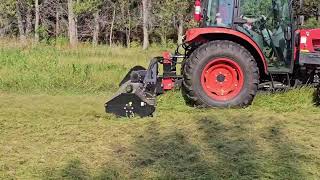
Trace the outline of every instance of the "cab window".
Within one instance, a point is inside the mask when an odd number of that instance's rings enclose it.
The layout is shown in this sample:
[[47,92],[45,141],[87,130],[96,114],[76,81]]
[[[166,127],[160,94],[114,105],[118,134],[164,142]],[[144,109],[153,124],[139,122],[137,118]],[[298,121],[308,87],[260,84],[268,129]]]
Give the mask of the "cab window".
[[207,15],[206,13],[207,18],[206,25],[209,26],[232,27],[233,19],[234,0],[208,0],[207,9]]

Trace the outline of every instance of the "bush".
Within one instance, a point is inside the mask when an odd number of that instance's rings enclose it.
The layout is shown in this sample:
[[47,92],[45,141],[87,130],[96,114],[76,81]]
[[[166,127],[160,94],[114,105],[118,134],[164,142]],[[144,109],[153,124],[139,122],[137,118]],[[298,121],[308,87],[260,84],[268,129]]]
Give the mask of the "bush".
[[303,26],[303,28],[311,29],[316,28],[320,28],[320,21],[319,21],[315,18],[311,18],[307,20],[307,21]]

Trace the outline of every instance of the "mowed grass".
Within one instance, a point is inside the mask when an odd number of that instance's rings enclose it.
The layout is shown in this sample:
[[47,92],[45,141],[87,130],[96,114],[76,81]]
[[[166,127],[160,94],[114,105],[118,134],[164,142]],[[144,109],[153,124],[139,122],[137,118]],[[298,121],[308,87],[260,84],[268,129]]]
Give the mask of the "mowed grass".
[[300,179],[320,179],[320,109],[313,104],[313,89],[307,88],[269,95],[259,94],[251,107],[244,109],[214,109],[210,110],[198,109],[186,106],[179,92],[171,92],[159,97],[156,115],[152,118],[118,119],[104,112],[103,104],[118,89],[117,85],[130,67],[138,64],[147,65],[150,58],[160,53],[160,49],[152,49],[146,52],[136,49],[132,49],[82,46],[77,51],[63,47],[46,47],[37,46],[25,48],[10,44],[1,44],[0,63],[0,179]]

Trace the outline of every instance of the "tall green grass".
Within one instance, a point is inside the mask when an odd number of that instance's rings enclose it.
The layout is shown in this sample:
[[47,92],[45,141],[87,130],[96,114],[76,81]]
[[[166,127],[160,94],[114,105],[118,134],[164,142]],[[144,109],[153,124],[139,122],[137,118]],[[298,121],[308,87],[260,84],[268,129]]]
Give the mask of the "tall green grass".
[[57,93],[61,92],[80,93],[99,93],[107,91],[114,91],[118,88],[115,86],[122,78],[130,68],[136,65],[147,65],[152,56],[159,55],[160,49],[155,48],[145,52],[137,48],[128,49],[120,47],[111,47],[102,46],[94,47],[87,45],[83,45],[77,49],[70,49],[67,47],[58,47],[42,45],[37,45],[26,47],[21,47],[5,46],[5,44],[0,44],[0,88],[2,91],[21,92],[40,92]]

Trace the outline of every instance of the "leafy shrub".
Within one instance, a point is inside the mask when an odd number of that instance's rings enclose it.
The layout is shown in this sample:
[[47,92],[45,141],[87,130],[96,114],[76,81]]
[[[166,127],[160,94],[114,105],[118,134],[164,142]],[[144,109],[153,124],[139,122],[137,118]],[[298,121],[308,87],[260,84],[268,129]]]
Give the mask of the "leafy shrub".
[[304,24],[303,28],[311,29],[316,28],[320,28],[320,21],[319,21],[315,18],[310,18],[310,20],[309,18],[305,24]]

